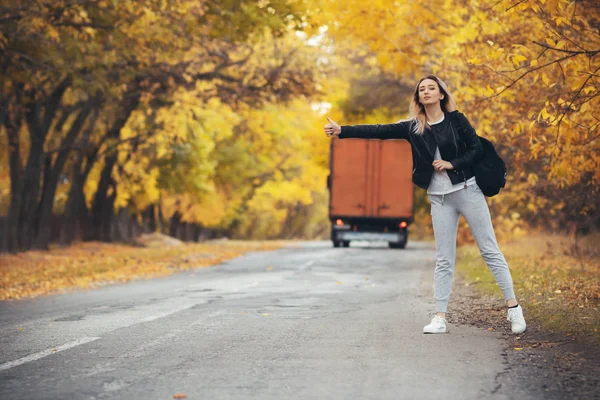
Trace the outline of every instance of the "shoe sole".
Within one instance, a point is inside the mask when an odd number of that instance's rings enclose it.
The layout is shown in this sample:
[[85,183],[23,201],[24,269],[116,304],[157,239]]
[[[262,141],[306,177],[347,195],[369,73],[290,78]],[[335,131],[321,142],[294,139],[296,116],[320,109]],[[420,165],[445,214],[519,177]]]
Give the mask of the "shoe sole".
[[423,334],[443,334],[448,333],[451,331],[447,330],[443,332],[425,332],[424,330]]

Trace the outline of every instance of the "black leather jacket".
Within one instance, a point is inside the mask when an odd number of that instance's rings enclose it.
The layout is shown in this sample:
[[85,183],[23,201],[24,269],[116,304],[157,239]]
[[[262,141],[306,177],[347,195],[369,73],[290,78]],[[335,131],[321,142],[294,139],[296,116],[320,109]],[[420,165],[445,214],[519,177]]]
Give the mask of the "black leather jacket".
[[475,131],[465,116],[457,110],[449,113],[445,111],[445,118],[450,118],[452,135],[444,134],[434,134],[431,129],[427,129],[421,134],[414,132],[415,121],[411,119],[390,124],[360,125],[349,125],[341,126],[341,132],[338,138],[395,139],[404,139],[411,143],[413,163],[413,183],[424,189],[428,189],[434,169],[433,164],[436,144],[439,148],[442,159],[448,161],[453,165],[454,169],[447,171],[452,183],[456,184],[467,180],[474,176],[473,165],[483,154],[483,148]]

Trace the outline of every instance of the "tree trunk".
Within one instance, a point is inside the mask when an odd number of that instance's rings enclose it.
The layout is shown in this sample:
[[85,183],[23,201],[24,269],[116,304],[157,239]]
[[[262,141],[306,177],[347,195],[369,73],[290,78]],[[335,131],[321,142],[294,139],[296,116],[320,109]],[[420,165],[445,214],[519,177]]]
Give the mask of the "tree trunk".
[[[91,213],[95,231],[94,239],[99,240],[107,240],[110,236],[111,231],[110,227],[113,211],[114,202],[116,198],[116,184],[112,177],[112,170],[117,162],[117,154],[116,149],[112,153],[106,156],[104,165],[97,190],[94,196]],[[131,114],[139,104],[140,92],[135,88],[136,95],[131,95],[125,94],[125,99],[121,107],[122,112],[115,121],[113,125],[106,135],[110,139],[115,139],[119,137],[121,129],[127,122]],[[112,188],[112,195],[108,194],[110,188]]]
[[32,138],[28,161],[22,180],[22,186],[19,195],[16,230],[17,228],[18,246],[17,251],[21,251],[30,249],[35,231],[35,227],[36,211],[38,202],[42,164],[44,161],[43,142],[38,139]]
[[[46,160],[46,156],[44,152],[44,144],[52,123],[61,104],[62,98],[71,81],[67,78],[61,81],[43,101],[32,101],[23,112],[22,116],[27,125],[30,139],[30,145],[27,163],[21,176],[19,176],[20,162],[16,153],[11,156],[11,203],[8,219],[10,242],[10,251],[22,251],[30,248],[36,231],[36,213],[38,205],[42,166]],[[17,89],[15,97],[20,105],[23,87]],[[30,99],[35,98],[36,93],[27,93]],[[18,146],[10,151],[19,151]],[[18,131],[15,131],[16,137],[18,141]],[[18,119],[22,119],[19,114]]]
[[[82,149],[78,152],[73,166],[71,178],[71,185],[65,210],[65,215],[66,227],[63,231],[61,240],[65,244],[69,244],[76,240],[92,240],[94,235],[91,228],[92,225],[88,208],[85,200],[84,189],[85,183],[95,163],[103,141],[93,148],[85,150],[95,126],[100,110],[96,108],[90,124],[89,123],[82,137],[81,143]],[[84,151],[88,153],[84,158]]]
[[169,233],[168,231],[169,236],[173,237],[177,237],[179,231],[180,223],[181,216],[179,212],[175,212],[169,220]]
[[194,237],[193,241],[195,242],[199,242],[200,240],[200,236],[202,229],[202,228],[200,225],[196,224],[194,224],[194,231],[193,235]]
[[155,232],[157,227],[155,215],[156,207],[154,204],[150,204],[142,213],[142,225],[145,232]]
[[91,111],[89,102],[79,113],[68,133],[61,145],[62,147],[52,167],[49,154],[47,158],[44,183],[37,219],[37,236],[33,247],[37,249],[47,250],[49,243],[51,234],[50,223],[58,181],[68,157],[71,152],[71,148],[82,129]]
[[73,243],[74,240],[82,238],[81,233],[81,225],[84,221],[83,213],[87,214],[87,209],[83,189],[84,179],[81,170],[83,162],[83,155],[78,153],[72,169],[71,180],[71,184],[65,208],[64,217],[64,221],[61,234],[61,244],[66,245]]
[[[100,179],[97,190],[94,197],[92,208],[92,220],[96,233],[93,238],[96,240],[106,240],[110,235],[110,226],[113,212],[112,205],[115,201],[110,201],[110,196],[112,195],[116,196],[116,184],[112,176],[112,171],[117,159],[116,155],[111,155],[106,158],[104,167],[101,172]],[[109,196],[108,192],[111,187],[113,188],[113,193]]]
[[126,207],[118,209],[116,213],[111,216],[112,222],[110,225],[110,241],[120,241],[118,242],[127,241],[130,237],[132,220]]
[[20,113],[16,115],[7,115],[4,123],[8,138],[9,165],[10,171],[10,203],[7,215],[5,221],[4,235],[6,236],[5,243],[6,250],[10,252],[15,252],[19,250],[18,233],[18,218],[20,211],[20,197],[23,186],[21,178],[23,172],[21,164],[19,135],[21,128],[22,121]]
[[160,202],[159,202],[157,207],[156,218],[157,222],[158,230],[161,233],[166,233],[166,228],[164,222],[164,216]]

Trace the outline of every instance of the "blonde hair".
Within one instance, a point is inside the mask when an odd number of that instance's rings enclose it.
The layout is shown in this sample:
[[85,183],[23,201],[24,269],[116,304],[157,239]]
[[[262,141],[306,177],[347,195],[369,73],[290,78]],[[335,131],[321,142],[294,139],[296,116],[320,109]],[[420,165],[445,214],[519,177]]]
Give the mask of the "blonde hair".
[[457,108],[454,98],[448,89],[447,85],[440,79],[434,75],[428,75],[428,76],[421,78],[417,84],[415,90],[413,97],[410,103],[409,110],[410,115],[415,121],[415,132],[422,135],[426,128],[429,128],[426,115],[425,108],[419,101],[419,86],[421,82],[427,79],[431,79],[437,83],[440,91],[444,96],[440,103],[441,109],[450,112],[455,111]]

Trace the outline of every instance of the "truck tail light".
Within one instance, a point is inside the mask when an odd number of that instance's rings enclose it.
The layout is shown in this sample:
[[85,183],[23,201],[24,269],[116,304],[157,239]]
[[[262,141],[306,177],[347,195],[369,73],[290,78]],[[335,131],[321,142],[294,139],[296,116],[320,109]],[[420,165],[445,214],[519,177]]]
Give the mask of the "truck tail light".
[[345,224],[344,223],[341,219],[337,219],[335,222],[335,223],[337,226],[341,226]]
[[399,225],[400,229],[401,227],[402,229],[407,227],[407,222],[404,221],[400,223]]

